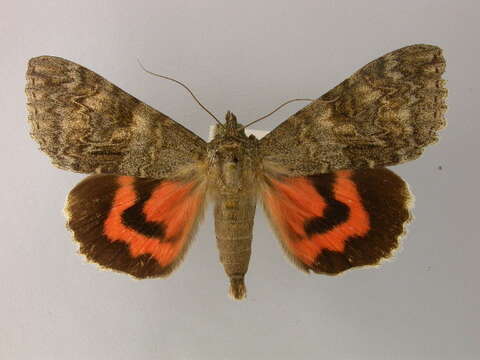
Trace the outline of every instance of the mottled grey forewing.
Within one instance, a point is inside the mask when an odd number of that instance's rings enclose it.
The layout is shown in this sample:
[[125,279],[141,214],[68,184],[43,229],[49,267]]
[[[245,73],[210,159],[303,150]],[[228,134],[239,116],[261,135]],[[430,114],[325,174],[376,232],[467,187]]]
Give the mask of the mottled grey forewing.
[[118,88],[97,74],[73,62],[58,57],[42,56],[31,59],[28,64],[26,89],[31,135],[40,145],[41,149],[51,157],[55,165],[61,168],[84,173],[113,173],[140,177],[161,178],[167,177],[183,167],[205,156],[206,144],[202,139],[171,119]]
[[417,158],[422,152],[424,147],[437,141],[437,132],[445,126],[445,116],[447,91],[441,78],[445,68],[445,62],[440,48],[430,45],[412,45],[392,52],[369,63],[343,82],[289,118],[260,141],[260,152],[264,158],[288,170],[291,175],[310,175],[344,169],[366,168],[393,165]]

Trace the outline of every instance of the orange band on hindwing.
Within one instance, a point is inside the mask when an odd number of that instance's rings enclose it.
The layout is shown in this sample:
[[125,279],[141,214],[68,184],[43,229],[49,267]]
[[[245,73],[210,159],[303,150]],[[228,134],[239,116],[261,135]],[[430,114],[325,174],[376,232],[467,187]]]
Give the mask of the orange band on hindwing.
[[[118,180],[119,187],[114,198],[111,210],[104,226],[105,235],[112,241],[121,241],[128,244],[132,256],[137,257],[144,254],[149,254],[155,258],[162,267],[170,264],[178,254],[186,239],[185,235],[190,230],[199,201],[198,196],[186,201],[186,199],[193,187],[193,183],[182,184],[177,182],[164,181],[156,185],[148,199],[141,199],[134,185],[135,178],[127,176],[120,176]],[[134,209],[134,214],[138,223],[130,222],[129,226],[125,225],[129,209]],[[138,208],[138,204],[143,205]]]
[[[375,264],[383,257],[387,257],[397,245],[397,238],[403,231],[403,224],[409,220],[408,204],[409,194],[405,184],[398,176],[385,169],[368,169],[352,171],[348,170],[327,174],[279,179],[269,178],[263,195],[265,206],[274,227],[277,231],[285,249],[297,264],[307,270],[334,274],[355,266]],[[389,194],[382,194],[387,186]]]
[[[350,178],[351,171],[341,171],[336,173],[331,188],[318,186],[317,191],[327,202],[329,209],[322,214],[308,220],[304,227],[306,234],[305,239],[292,243],[295,255],[301,259],[306,265],[312,265],[315,261],[318,255],[325,249],[340,252],[344,251],[346,242],[350,237],[357,236],[364,236],[370,228],[369,223],[369,216],[362,204],[362,200],[355,185]],[[315,178],[312,182],[315,184]]]
[[286,245],[293,255],[306,265],[311,266],[319,254],[325,249],[342,252],[345,247],[345,242],[352,236],[364,236],[369,229],[369,220],[368,215],[362,205],[360,196],[355,185],[350,179],[351,171],[341,171],[336,173],[309,177],[297,177],[287,179],[283,182],[271,179],[274,189],[267,197],[267,203],[275,218],[279,220],[284,232],[283,236],[289,239]]
[[80,252],[86,255],[89,259],[109,268],[125,272],[139,278],[165,275],[171,272],[186,251],[201,213],[205,192],[196,181],[185,182],[169,180],[139,178],[128,176],[101,175],[94,175],[87,178],[75,187],[69,194],[66,210],[69,218],[68,225],[74,233],[76,239],[80,244]]

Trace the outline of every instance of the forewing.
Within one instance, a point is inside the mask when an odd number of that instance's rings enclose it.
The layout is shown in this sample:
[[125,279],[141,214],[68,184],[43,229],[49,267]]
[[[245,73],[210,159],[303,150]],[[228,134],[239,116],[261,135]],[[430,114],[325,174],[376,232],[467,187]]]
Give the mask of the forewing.
[[90,260],[104,267],[127,273],[138,278],[144,278],[168,275],[183,257],[195,232],[198,223],[202,215],[205,196],[205,183],[194,178],[184,180],[176,179],[153,179],[101,174],[89,176],[75,187],[69,194],[65,210],[68,220],[67,224],[80,246],[80,252]]
[[286,169],[293,175],[308,175],[331,172],[342,169],[369,168],[393,165],[417,158],[422,152],[424,147],[437,141],[437,132],[445,126],[444,113],[446,109],[446,102],[447,91],[441,78],[445,68],[445,62],[440,48],[429,45],[413,45],[392,52],[366,65],[345,81],[289,118],[260,141],[260,151],[264,158]]
[[410,219],[411,195],[405,182],[388,169],[344,170],[328,174],[320,174],[304,177],[281,177],[267,176],[262,191],[264,206],[274,228],[286,252],[296,265],[305,270],[334,275],[353,267],[377,264],[383,259],[391,256],[393,250],[398,247],[399,238],[404,234],[404,228]]
[[49,56],[42,56],[31,59],[28,64],[26,88],[28,115],[32,136],[58,167],[84,173],[111,173],[143,177],[162,178],[171,175],[181,168],[205,156],[206,144],[202,139],[161,113],[128,94],[95,73],[77,64],[61,58]]

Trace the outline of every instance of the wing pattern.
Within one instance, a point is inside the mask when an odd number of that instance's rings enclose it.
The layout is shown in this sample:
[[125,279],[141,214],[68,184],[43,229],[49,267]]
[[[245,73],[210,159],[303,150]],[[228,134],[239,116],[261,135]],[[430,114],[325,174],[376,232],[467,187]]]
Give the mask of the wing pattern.
[[202,216],[206,189],[202,181],[193,179],[181,180],[139,178],[129,176],[120,176],[105,174],[89,176],[75,187],[69,194],[65,211],[68,219],[67,225],[80,245],[80,252],[89,259],[107,268],[127,273],[138,278],[142,278],[168,275],[182,259],[196,230],[196,227]]
[[179,124],[120,89],[92,71],[70,61],[58,57],[42,56],[30,59],[27,72],[27,105],[32,136],[58,167],[84,173],[111,173],[141,177],[162,178],[170,175],[193,162],[204,158],[207,144],[200,138]]
[[445,62],[440,48],[429,45],[413,45],[392,52],[366,65],[346,80],[292,116],[263,138],[260,142],[260,151],[264,159],[274,163],[296,176],[301,176],[332,172],[343,169],[371,168],[393,165],[417,158],[422,152],[424,147],[437,141],[437,132],[445,126],[444,113],[446,109],[445,101],[447,93],[441,76],[445,68]]
[[361,170],[344,170],[328,174],[319,174],[306,177],[280,178],[267,177],[262,193],[265,209],[281,241],[283,247],[290,259],[303,270],[334,275],[353,267],[378,264],[382,259],[390,257],[392,252],[398,247],[399,239],[404,233],[404,228],[410,219],[411,195],[405,182],[392,172],[386,169],[365,169]]

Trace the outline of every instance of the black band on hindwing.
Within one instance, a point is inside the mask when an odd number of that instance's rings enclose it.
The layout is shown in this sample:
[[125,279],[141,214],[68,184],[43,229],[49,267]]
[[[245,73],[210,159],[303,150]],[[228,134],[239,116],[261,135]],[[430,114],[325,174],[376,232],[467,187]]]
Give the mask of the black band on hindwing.
[[336,174],[323,174],[316,176],[309,176],[308,178],[312,183],[317,191],[324,199],[327,205],[327,206],[322,217],[315,217],[306,222],[304,226],[305,231],[308,236],[325,233],[331,230],[335,227],[347,221],[350,214],[350,208],[345,204],[335,199],[333,192],[333,187],[336,180]]
[[[404,227],[410,218],[410,193],[406,184],[399,176],[387,169],[381,168],[377,169],[366,169],[352,171],[350,179],[355,185],[364,208],[369,218],[369,230],[364,236],[350,236],[345,242],[344,251],[338,251],[323,249],[316,258],[311,268],[314,272],[335,275],[353,267],[378,264],[381,259],[390,257],[394,249],[398,247],[398,239],[405,231]],[[324,196],[326,195],[316,186],[317,190]],[[312,181],[318,181],[319,178],[313,177]],[[336,176],[328,174],[333,178]]]
[[[173,265],[162,266],[149,254],[143,254],[139,256],[132,256],[129,245],[122,241],[110,238],[105,234],[104,226],[115,200],[115,193],[119,190],[118,175],[92,175],[81,182],[70,192],[67,204],[67,208],[70,215],[68,225],[75,235],[75,239],[80,243],[80,252],[85,255],[88,259],[108,268],[128,273],[137,278],[145,278],[166,275],[172,271]],[[133,227],[138,233],[141,222],[134,222],[132,216],[126,216],[128,225]],[[152,188],[160,183],[155,180],[138,179],[135,181],[152,182]],[[142,191],[136,191],[144,194],[147,189],[147,185],[141,185]],[[126,222],[124,217],[121,222]],[[152,193],[153,188],[148,193]]]
[[144,179],[137,179],[134,183],[134,187],[136,194],[136,200],[135,204],[125,210],[122,215],[122,223],[126,226],[145,236],[158,238],[160,239],[164,237],[165,233],[165,227],[163,223],[147,221],[145,214],[143,210],[145,204],[151,197],[153,192],[160,183],[161,182]]

